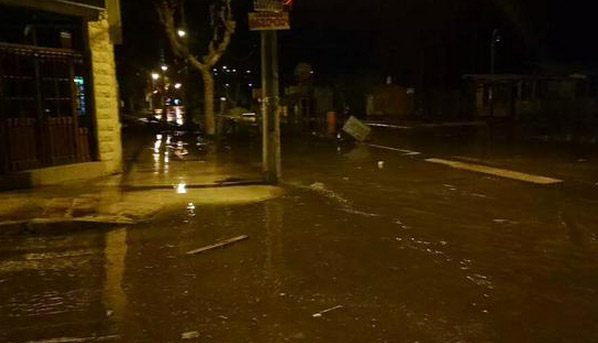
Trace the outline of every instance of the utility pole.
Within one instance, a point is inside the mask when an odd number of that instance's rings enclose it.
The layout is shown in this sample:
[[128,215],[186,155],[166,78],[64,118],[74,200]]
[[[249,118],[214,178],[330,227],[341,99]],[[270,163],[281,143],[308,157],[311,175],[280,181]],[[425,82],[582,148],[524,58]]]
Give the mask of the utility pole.
[[279,100],[278,48],[277,31],[290,29],[289,13],[283,8],[289,1],[275,0],[254,0],[255,12],[249,13],[249,26],[252,31],[261,31],[262,47],[261,51],[262,85],[262,111],[263,151],[262,162],[265,181],[270,184],[279,184],[281,176],[281,156],[280,133]]
[[496,58],[496,49],[497,45],[502,41],[502,38],[499,29],[494,29],[492,33],[491,43],[490,46],[491,60],[490,73],[491,75],[495,75]]
[[279,90],[277,32],[272,30],[261,31],[262,49],[262,87],[263,95],[262,99],[263,119],[263,169],[266,182],[273,184],[277,184],[281,176],[281,158],[280,135],[279,100]]
[[490,109],[490,116],[493,117],[494,115],[494,80],[496,60],[496,46],[501,42],[502,38],[501,38],[499,29],[493,29],[490,47],[490,71],[491,77],[489,93]]

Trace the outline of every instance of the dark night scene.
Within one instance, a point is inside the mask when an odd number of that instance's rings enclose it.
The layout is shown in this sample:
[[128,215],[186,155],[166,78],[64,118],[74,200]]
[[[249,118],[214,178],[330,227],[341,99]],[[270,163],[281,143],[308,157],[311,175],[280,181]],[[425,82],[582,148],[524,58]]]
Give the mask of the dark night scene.
[[521,0],[0,0],[0,343],[320,343],[598,343],[598,54],[596,12],[591,1]]

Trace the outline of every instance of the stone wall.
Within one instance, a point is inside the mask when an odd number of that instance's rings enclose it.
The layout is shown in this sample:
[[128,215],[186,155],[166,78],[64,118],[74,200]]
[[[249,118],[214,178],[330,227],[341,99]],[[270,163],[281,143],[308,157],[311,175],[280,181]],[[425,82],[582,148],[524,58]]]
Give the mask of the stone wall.
[[119,96],[113,45],[110,39],[110,29],[105,14],[100,20],[89,22],[88,26],[93,78],[93,86],[94,102],[96,113],[96,135],[98,142],[99,159],[105,164],[107,173],[116,173],[122,171],[121,127],[119,117]]

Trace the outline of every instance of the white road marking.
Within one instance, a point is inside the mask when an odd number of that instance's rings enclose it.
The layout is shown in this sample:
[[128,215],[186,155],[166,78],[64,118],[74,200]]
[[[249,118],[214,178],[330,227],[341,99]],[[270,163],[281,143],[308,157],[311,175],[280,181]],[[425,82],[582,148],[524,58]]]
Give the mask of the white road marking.
[[398,129],[411,129],[414,127],[410,126],[402,126],[389,124],[375,123],[366,123],[368,126],[375,127],[393,128]]
[[437,123],[425,124],[421,124],[420,127],[428,128],[443,127],[459,127],[478,126],[482,126],[486,125],[486,123],[481,121],[475,121],[471,122],[455,122]]
[[545,185],[551,184],[562,183],[563,181],[558,179],[530,174],[520,172],[474,164],[462,162],[432,158],[430,159],[426,159],[427,162],[449,166],[453,168],[502,177],[516,180]]
[[398,125],[381,123],[371,122],[366,122],[367,125],[373,127],[377,127],[399,129],[405,129],[426,128],[459,127],[479,126],[483,126],[487,124],[485,122],[477,121],[472,122],[454,122],[438,123],[418,124],[411,126]]
[[413,151],[396,148],[384,146],[373,144],[369,144],[370,147],[386,150],[400,152],[404,154],[406,155],[404,156],[411,156],[422,155],[420,154],[422,153]]

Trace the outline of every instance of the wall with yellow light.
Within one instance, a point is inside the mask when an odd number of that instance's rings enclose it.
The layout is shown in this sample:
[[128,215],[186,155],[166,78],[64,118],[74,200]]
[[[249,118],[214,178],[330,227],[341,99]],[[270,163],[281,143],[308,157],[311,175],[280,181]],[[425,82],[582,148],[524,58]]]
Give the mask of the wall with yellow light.
[[96,21],[88,22],[89,42],[91,53],[91,65],[93,77],[93,90],[96,113],[96,135],[98,142],[99,159],[104,163],[107,173],[114,173],[122,171],[121,125],[119,119],[119,99],[113,43],[110,36],[110,26],[105,13]]

